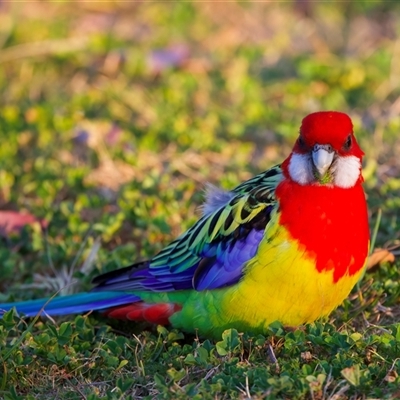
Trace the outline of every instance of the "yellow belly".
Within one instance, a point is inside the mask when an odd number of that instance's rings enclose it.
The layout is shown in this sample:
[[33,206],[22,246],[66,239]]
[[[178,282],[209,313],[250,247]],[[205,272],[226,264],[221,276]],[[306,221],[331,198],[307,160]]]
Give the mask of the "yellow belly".
[[257,256],[247,265],[245,278],[237,285],[226,291],[221,312],[230,314],[233,319],[239,318],[251,325],[259,327],[261,322],[264,328],[274,321],[280,321],[283,325],[295,326],[314,321],[319,318],[328,315],[345,299],[362,274],[362,270],[358,273],[351,276],[345,275],[338,282],[334,283],[333,270],[318,272],[315,266],[315,258],[306,252],[304,248],[291,238],[285,228],[276,224],[274,231],[270,233],[271,241],[263,241],[259,248]]

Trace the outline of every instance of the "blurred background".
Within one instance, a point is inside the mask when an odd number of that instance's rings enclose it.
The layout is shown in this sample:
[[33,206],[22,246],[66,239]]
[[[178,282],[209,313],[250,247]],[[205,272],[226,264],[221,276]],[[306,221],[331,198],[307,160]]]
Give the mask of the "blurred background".
[[400,171],[400,7],[396,1],[348,1],[339,2],[294,1],[290,2],[210,2],[196,1],[174,2],[83,2],[0,2],[0,239],[1,291],[18,288],[23,281],[27,288],[54,291],[74,276],[87,286],[93,274],[151,256],[198,219],[204,184],[210,182],[229,188],[284,159],[290,151],[302,119],[308,113],[319,110],[340,110],[352,116],[357,136],[366,154],[364,174],[373,227],[379,208],[383,213],[376,240],[380,246],[395,247],[399,239]]

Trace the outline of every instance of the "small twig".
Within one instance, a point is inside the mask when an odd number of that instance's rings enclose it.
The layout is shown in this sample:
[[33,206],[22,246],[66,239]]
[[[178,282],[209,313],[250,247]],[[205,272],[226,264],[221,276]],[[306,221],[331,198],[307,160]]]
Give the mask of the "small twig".
[[50,249],[48,241],[48,229],[45,229],[45,234],[44,239],[46,252],[46,256],[51,269],[54,275],[57,275],[57,271],[56,270],[51,256]]
[[[350,385],[348,384],[346,384],[337,391],[336,393],[332,394],[333,395],[328,398],[331,400],[340,400],[345,393],[350,389]],[[333,390],[333,391],[343,383],[347,381],[343,380],[338,383]]]
[[370,255],[371,255],[375,247],[375,244],[377,235],[381,220],[382,214],[382,210],[380,207],[378,210],[377,219],[374,228],[371,240],[370,247]]
[[[217,366],[212,368],[207,372],[205,376],[202,380],[208,381],[207,380],[210,378],[219,370],[220,366],[219,365]],[[201,382],[195,387],[198,388],[200,386]]]
[[76,37],[59,40],[49,40],[26,43],[2,49],[0,56],[0,63],[12,61],[23,58],[64,53],[82,50],[86,48],[89,42],[88,38]]
[[66,378],[67,382],[68,381],[72,388],[74,388],[80,395],[81,397],[82,395],[82,399],[86,400],[87,398],[87,396],[80,390],[79,385],[73,385],[71,381],[69,380],[71,379]]
[[363,314],[362,312],[362,316],[365,323],[368,329],[369,328],[371,327],[376,329],[385,333],[390,333],[390,331],[377,325],[370,323],[365,316],[364,312]]
[[385,376],[385,378],[381,381],[380,385],[384,384],[384,382],[387,376],[394,370],[395,370],[395,366],[396,362],[400,360],[400,358],[395,358],[390,368]]
[[274,352],[272,345],[269,342],[268,345],[268,354],[271,362],[275,365],[276,371],[278,374],[280,370],[280,367],[277,359]]
[[245,381],[245,385],[241,384],[239,385],[242,387],[236,386],[239,391],[244,395],[246,396],[246,399],[250,399],[252,398],[250,393],[249,384],[249,380],[247,375],[246,374]]
[[71,281],[72,276],[79,259],[81,256],[83,252],[89,237],[92,232],[92,227],[90,227],[86,233],[84,238],[74,259],[69,269],[68,273],[69,277],[69,281]]
[[328,387],[332,384],[333,381],[332,376],[332,366],[329,371],[329,373],[326,379],[326,384],[324,385],[323,392],[323,399],[326,399]]
[[86,274],[90,272],[94,263],[96,257],[99,250],[101,246],[101,240],[100,238],[96,238],[91,249],[89,254],[82,265],[79,269],[81,273]]

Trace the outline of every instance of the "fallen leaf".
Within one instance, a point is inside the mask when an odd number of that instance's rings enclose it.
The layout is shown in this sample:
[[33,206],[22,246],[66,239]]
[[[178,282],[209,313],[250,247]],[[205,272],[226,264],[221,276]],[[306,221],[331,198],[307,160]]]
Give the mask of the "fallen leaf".
[[8,236],[12,234],[20,233],[26,225],[31,225],[38,222],[43,230],[48,226],[48,221],[39,219],[31,214],[27,213],[22,213],[15,211],[0,211],[0,236]]
[[356,387],[359,386],[360,382],[360,378],[361,374],[360,367],[358,364],[356,364],[352,366],[341,370],[341,375],[352,385]]
[[386,382],[393,383],[395,382],[398,376],[397,372],[394,370],[390,370],[387,374],[384,379]]
[[85,181],[88,184],[92,184],[102,186],[110,189],[114,191],[118,190],[121,185],[130,181],[136,176],[135,171],[133,167],[126,163],[122,162],[118,160],[104,159],[101,163],[99,167],[93,170],[86,176]]
[[313,360],[313,357],[311,352],[307,351],[303,352],[301,352],[301,360],[306,363],[308,363]]
[[395,258],[394,254],[389,251],[385,249],[380,248],[376,248],[374,251],[368,258],[366,266],[367,270],[374,269],[372,268],[377,267],[381,264],[387,262],[394,262]]
[[112,146],[116,144],[119,140],[121,136],[122,132],[122,131],[117,124],[114,123],[106,134],[104,138],[105,141],[107,145]]

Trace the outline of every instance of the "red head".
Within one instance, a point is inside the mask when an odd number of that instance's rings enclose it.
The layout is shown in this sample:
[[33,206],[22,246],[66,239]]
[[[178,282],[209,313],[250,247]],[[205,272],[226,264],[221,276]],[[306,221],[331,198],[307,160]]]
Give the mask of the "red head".
[[304,153],[308,151],[316,144],[325,145],[329,145],[337,152],[342,155],[352,155],[361,158],[364,154],[358,145],[354,136],[352,122],[347,114],[335,111],[322,111],[307,115],[303,120],[300,129],[300,135],[293,150],[299,153]]
[[323,111],[310,114],[303,119],[299,137],[296,142],[292,153],[283,165],[284,170],[291,179],[302,185],[311,184],[338,186],[344,188],[352,187],[358,182],[362,181],[361,172],[361,162],[363,154],[353,134],[353,126],[350,118],[344,113],[333,111]]

